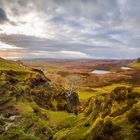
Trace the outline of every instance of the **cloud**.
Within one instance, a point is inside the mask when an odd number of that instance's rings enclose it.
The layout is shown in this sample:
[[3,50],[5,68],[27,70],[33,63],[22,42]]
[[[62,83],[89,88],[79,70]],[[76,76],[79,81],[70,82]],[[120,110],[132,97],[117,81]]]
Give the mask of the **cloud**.
[[[59,53],[61,57],[72,57],[75,51],[76,57],[80,57],[101,58],[132,58],[139,57],[140,47],[139,48],[140,40],[140,27],[139,29],[140,17],[139,15],[140,11],[140,7],[139,9],[140,1],[138,0],[133,1],[131,0],[116,0],[118,1],[110,0],[72,0],[68,1],[64,0],[13,0],[12,2],[8,0],[0,0],[0,19],[7,19],[11,22],[6,22],[0,25],[0,38],[1,42],[5,43],[12,46],[19,47],[23,57],[37,57],[36,53],[40,57],[52,57],[56,58]],[[45,55],[43,51],[48,53],[50,55]],[[78,54],[79,51],[82,54]]]
[[76,57],[81,58],[90,58],[90,56],[89,56],[85,53],[80,52],[76,51],[60,51],[61,54],[62,52],[62,54],[71,56],[72,58]]
[[7,43],[0,42],[0,50],[8,50],[17,49],[21,49],[22,48],[18,47],[11,45],[5,44]]
[[0,10],[0,24],[2,24],[7,21],[8,21],[8,20],[7,16],[5,12],[1,7]]
[[68,59],[71,58],[72,59],[79,58],[77,59],[82,58],[88,59],[86,58],[91,58],[91,57],[84,53],[75,51],[37,51],[35,52],[36,51],[32,52],[29,54],[33,56],[30,57],[35,58],[47,58],[45,57],[50,58],[54,58],[55,55],[55,58],[60,59],[64,59],[64,58]]

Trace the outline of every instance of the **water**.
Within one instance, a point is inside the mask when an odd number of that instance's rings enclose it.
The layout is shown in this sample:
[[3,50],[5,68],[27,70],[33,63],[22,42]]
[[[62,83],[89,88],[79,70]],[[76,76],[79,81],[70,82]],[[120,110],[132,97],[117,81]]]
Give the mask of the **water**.
[[121,67],[122,70],[130,70],[132,68],[126,67]]
[[103,70],[95,70],[90,73],[97,74],[106,74],[111,73],[111,71]]

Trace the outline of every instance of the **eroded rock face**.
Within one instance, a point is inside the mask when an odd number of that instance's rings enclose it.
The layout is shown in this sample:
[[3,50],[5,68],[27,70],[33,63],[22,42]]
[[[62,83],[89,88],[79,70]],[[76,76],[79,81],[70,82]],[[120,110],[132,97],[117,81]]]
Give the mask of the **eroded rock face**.
[[57,109],[60,110],[65,110],[72,113],[73,112],[74,113],[78,111],[78,109],[77,109],[80,104],[79,97],[77,93],[75,92],[71,92],[67,90],[66,92],[65,90],[62,92],[57,96],[55,98],[58,103],[57,104]]
[[68,100],[71,105],[74,106],[78,106],[80,103],[78,94],[76,92],[72,92],[70,95],[69,97],[68,95]]
[[38,74],[37,76],[33,78],[29,78],[28,82],[27,82],[30,87],[34,87],[47,82],[47,79],[45,77]]
[[39,69],[32,68],[31,70],[40,74],[43,74],[44,75],[43,71]]
[[[65,110],[73,113],[79,104],[79,98],[77,94],[78,93],[68,91],[64,89],[62,88],[64,87],[58,87],[56,88],[46,76],[39,71],[40,72],[35,73],[35,71],[32,73],[31,71],[30,73],[18,72],[10,70],[11,71],[1,71],[0,74],[0,79],[1,93],[3,93],[3,104],[6,104],[6,102],[9,102],[14,98],[17,100],[15,101],[20,101],[24,100],[33,101],[43,108],[55,110]],[[54,99],[57,103],[56,107],[54,107],[53,102]],[[21,79],[22,76],[24,78],[22,79]],[[19,80],[18,77],[20,77],[20,78]]]
[[[73,113],[75,113],[79,104],[79,99],[77,93],[73,92],[69,95],[70,92],[66,90],[62,87],[57,87],[51,83],[51,81],[47,79],[44,74],[38,73],[40,72],[35,72],[29,71],[31,72],[13,71],[0,71],[0,97],[1,95],[0,102],[0,117],[2,116],[3,120],[2,123],[0,119],[0,133],[3,137],[7,137],[10,139],[15,139],[12,137],[16,136],[20,139],[23,135],[18,133],[15,129],[20,130],[24,127],[24,133],[25,139],[28,139],[28,134],[32,133],[33,136],[37,136],[42,139],[51,138],[53,133],[46,122],[45,126],[42,122],[39,121],[48,121],[49,115],[48,117],[47,110],[59,111],[65,111]],[[12,133],[14,132],[15,134]],[[1,140],[1,135],[0,138]]]

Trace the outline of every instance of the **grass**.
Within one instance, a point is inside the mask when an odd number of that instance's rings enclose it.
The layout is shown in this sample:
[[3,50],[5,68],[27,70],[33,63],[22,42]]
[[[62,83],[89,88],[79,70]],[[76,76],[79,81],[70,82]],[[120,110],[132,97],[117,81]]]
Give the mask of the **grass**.
[[28,70],[28,72],[26,71],[24,72],[19,72],[15,77],[19,80],[24,80],[28,79],[31,75],[32,74],[33,76],[33,72],[29,72]]
[[139,93],[140,93],[140,87],[136,87],[132,90]]
[[30,103],[26,102],[17,102],[15,105],[16,109],[18,109],[19,110],[21,114],[25,115],[31,113],[33,113],[33,109]]
[[129,66],[136,69],[140,69],[140,62],[134,61],[133,62],[129,64]]
[[125,83],[122,83],[118,84],[114,84],[107,86],[102,87],[102,89],[107,90],[105,91],[110,92],[117,87],[123,86],[127,87],[131,87],[131,85]]
[[83,87],[78,89],[77,92],[79,96],[80,100],[86,100],[93,96],[100,94],[106,93],[110,93],[111,91],[117,87],[123,86],[127,87],[131,87],[131,85],[124,83],[120,83],[122,84],[113,84],[108,86],[98,87],[100,88],[95,88]]
[[75,114],[72,114],[71,112],[71,114],[67,112],[61,111],[55,111],[47,110],[47,114],[49,118],[49,122],[51,126],[56,127],[63,123],[64,121],[72,117],[75,117]]
[[60,140],[58,139],[63,139],[63,137],[66,137],[68,139],[69,138],[71,140],[78,140],[82,139],[85,133],[89,128],[87,127],[80,126],[80,129],[78,126],[76,129],[76,127],[73,129],[69,129],[63,130],[63,129],[57,133],[55,134],[54,138]]
[[13,72],[13,77],[19,80],[26,80],[32,76],[32,78],[36,76],[36,73],[32,71],[21,63],[19,62],[7,60],[0,58],[0,71],[7,71],[11,70],[15,72]]
[[0,59],[0,70],[8,70],[21,71],[30,71],[28,69],[18,62],[14,61],[12,61],[8,60]]
[[[65,139],[72,140],[77,139],[75,140],[86,139],[114,139],[121,139],[119,140],[128,139],[139,139],[139,120],[140,112],[139,106],[140,104],[138,95],[134,97],[133,98],[134,102],[131,102],[130,97],[129,98],[125,95],[129,93],[123,94],[119,91],[120,92],[116,93],[108,94],[108,99],[106,100],[102,99],[98,96],[97,96],[92,100],[93,104],[90,104],[92,113],[86,115],[89,115],[84,119],[86,120],[82,119],[81,120],[79,124],[74,126],[75,127],[70,127],[67,129],[63,129],[55,134],[55,139]],[[109,90],[119,84],[114,85],[105,87],[105,89]],[[96,103],[95,102],[97,101],[101,103],[99,107],[100,108],[94,108]],[[112,98],[112,95],[120,97],[121,98],[116,99],[118,98]],[[140,87],[136,87],[138,88],[134,89],[139,91]],[[112,111],[112,110],[114,110],[115,114],[113,116]],[[128,94],[132,96],[133,96],[133,92]],[[99,113],[96,116],[95,110]],[[111,111],[107,111],[110,107]],[[131,85],[126,85],[127,88]],[[85,122],[88,124],[90,125],[85,125]],[[124,85],[125,84],[121,84],[121,86]],[[124,98],[122,98],[122,94]],[[105,104],[107,105],[105,108]],[[114,104],[116,104],[115,108]],[[138,102],[135,101],[137,100]]]

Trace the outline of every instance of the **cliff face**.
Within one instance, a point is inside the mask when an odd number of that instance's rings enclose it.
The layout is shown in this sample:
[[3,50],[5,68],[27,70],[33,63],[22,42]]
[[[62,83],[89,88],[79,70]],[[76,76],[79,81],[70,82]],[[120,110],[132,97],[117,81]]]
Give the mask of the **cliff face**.
[[[31,100],[35,102],[42,107],[49,109],[54,109],[52,101],[53,103],[54,99],[57,103],[58,108],[55,107],[55,109],[61,110],[62,109],[63,111],[65,105],[65,107],[65,108],[69,106],[75,107],[79,104],[79,100],[77,94],[73,92],[72,94],[69,94],[69,91],[67,91],[62,87],[57,87],[51,83],[51,82],[44,74],[41,70],[34,69],[30,69],[22,64],[22,63],[1,59],[0,64],[1,62],[0,79],[1,93],[6,100],[5,94],[8,98],[10,97],[14,98],[13,97],[17,100],[26,98]],[[64,106],[61,106],[58,100],[58,96],[60,101],[61,98],[61,103],[66,102],[64,105]],[[12,65],[10,69],[10,67],[11,63]],[[72,99],[74,98],[75,100]],[[60,109],[59,107],[60,105]]]

